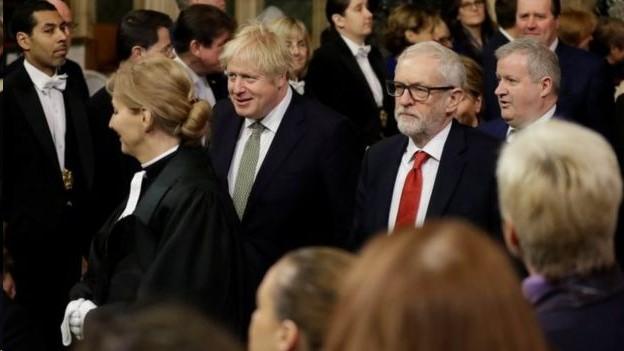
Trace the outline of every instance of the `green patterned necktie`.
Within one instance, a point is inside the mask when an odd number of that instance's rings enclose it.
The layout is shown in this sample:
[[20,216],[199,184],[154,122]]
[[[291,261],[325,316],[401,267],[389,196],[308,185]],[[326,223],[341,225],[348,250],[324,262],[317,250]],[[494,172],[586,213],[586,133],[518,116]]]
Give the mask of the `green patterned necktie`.
[[250,192],[254,182],[256,168],[259,156],[260,143],[261,135],[265,128],[260,122],[256,122],[249,126],[253,132],[245,144],[236,179],[233,195],[233,200],[235,208],[240,219],[242,219]]

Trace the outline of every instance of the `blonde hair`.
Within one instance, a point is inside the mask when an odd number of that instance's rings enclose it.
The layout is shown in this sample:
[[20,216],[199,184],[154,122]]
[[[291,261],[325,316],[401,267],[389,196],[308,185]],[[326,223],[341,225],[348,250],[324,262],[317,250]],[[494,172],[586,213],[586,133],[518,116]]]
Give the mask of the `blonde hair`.
[[300,329],[305,337],[303,340],[308,344],[303,349],[313,351],[322,350],[329,319],[338,299],[340,283],[342,279],[355,260],[355,255],[340,249],[325,247],[309,247],[290,252],[277,262],[274,267],[275,277],[272,294],[274,302],[276,316],[281,320],[292,320]]
[[571,8],[566,8],[561,13],[559,17],[559,24],[558,33],[560,40],[566,44],[577,48],[586,38],[590,37],[595,30],[598,24],[598,20],[594,14],[588,11]]
[[377,237],[365,247],[362,254],[346,278],[329,332],[325,351],[368,351],[389,350],[398,351],[459,350],[470,351],[493,350],[522,351],[546,351],[546,346],[542,334],[529,304],[521,293],[520,284],[506,256],[500,248],[481,231],[470,225],[455,221],[437,222],[426,223],[423,228],[416,228]]
[[291,55],[284,41],[279,38],[277,34],[272,31],[264,24],[258,22],[254,22],[243,27],[238,31],[233,40],[229,41],[225,46],[220,58],[222,64],[226,69],[231,60],[236,60],[247,64],[255,68],[263,74],[268,76],[275,77],[285,75],[286,77],[292,69],[292,60]]
[[287,16],[278,19],[274,21],[269,25],[269,29],[276,33],[281,39],[285,42],[291,37],[296,34],[300,34],[303,38],[305,45],[307,49],[306,66],[300,74],[305,75],[307,68],[307,63],[310,57],[310,41],[309,34],[305,25],[302,21],[292,17]]
[[208,134],[206,127],[212,113],[210,105],[205,101],[196,99],[193,85],[184,69],[177,63],[170,59],[156,56],[147,58],[136,63],[128,62],[122,64],[118,70],[107,83],[107,89],[114,98],[129,108],[135,110],[146,109],[151,113],[157,126],[172,136],[179,137],[184,145],[196,145],[200,143],[201,138]]
[[519,241],[522,259],[540,274],[550,279],[556,279],[572,274],[583,274],[614,265],[614,235],[622,193],[622,182],[617,159],[608,142],[597,133],[578,125],[561,121],[550,121],[531,126],[517,135],[512,142],[504,146],[497,167],[497,176],[501,210],[503,217],[513,224]]

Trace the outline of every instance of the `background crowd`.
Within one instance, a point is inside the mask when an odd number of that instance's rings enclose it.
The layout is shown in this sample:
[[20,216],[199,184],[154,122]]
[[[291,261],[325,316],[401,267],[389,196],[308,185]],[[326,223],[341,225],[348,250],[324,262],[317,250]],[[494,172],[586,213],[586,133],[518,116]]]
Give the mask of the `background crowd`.
[[586,350],[624,350],[624,213],[621,208],[624,138],[624,1],[494,0],[399,1],[394,4],[356,0],[325,0],[326,27],[316,49],[304,22],[272,6],[249,23],[238,23],[226,13],[227,1],[178,0],[179,14],[175,19],[155,10],[134,9],[118,22],[115,44],[118,66],[103,85],[93,86],[78,63],[68,59],[74,24],[70,7],[62,0],[36,1],[18,2],[1,30],[20,50],[18,59],[2,66],[0,142],[0,209],[3,249],[0,349],[5,350],[277,350]]

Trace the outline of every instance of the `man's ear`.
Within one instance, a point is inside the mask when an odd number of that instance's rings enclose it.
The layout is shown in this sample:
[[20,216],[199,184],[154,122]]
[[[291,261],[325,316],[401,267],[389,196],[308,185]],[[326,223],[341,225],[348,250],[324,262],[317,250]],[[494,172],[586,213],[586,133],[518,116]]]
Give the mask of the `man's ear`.
[[552,93],[553,89],[553,81],[551,77],[549,76],[545,76],[540,79],[540,89],[541,89],[540,93],[540,97],[545,97]]
[[296,349],[299,342],[299,338],[301,337],[299,327],[291,320],[286,319],[280,323],[280,328],[278,332],[278,339],[277,346],[279,351],[291,351]]
[[195,39],[193,39],[189,44],[189,52],[195,56],[199,56],[200,55],[201,43]]
[[521,250],[518,237],[514,226],[512,222],[508,219],[503,219],[502,226],[503,233],[505,244],[508,250],[516,257],[521,258]]
[[134,62],[135,61],[142,57],[145,53],[145,49],[143,47],[136,45],[132,47],[130,55],[130,60]]
[[342,15],[338,14],[334,14],[331,16],[332,22],[333,22],[335,27],[338,28],[342,29],[344,26],[344,18]]
[[18,32],[16,35],[16,41],[21,48],[21,49],[25,51],[29,51],[30,49],[31,44],[30,40],[30,36],[24,32]]
[[450,93],[447,99],[448,103],[447,102],[446,110],[447,114],[454,114],[457,110],[459,103],[463,100],[465,92],[460,88],[453,88]]

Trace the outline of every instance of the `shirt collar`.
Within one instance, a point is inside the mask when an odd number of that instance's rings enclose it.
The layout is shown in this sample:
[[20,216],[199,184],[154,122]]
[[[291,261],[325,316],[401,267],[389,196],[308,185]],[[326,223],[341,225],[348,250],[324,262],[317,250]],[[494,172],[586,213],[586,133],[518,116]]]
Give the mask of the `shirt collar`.
[[152,159],[146,162],[141,164],[141,167],[144,169],[154,164],[160,160],[175,152],[179,148],[179,144],[178,144]]
[[358,53],[359,49],[364,47],[366,45],[359,45],[345,36],[341,34],[340,35],[343,40],[344,40],[348,47],[351,52],[352,52],[353,56],[356,56]]
[[545,295],[552,290],[551,286],[548,282],[543,276],[534,274],[526,278],[522,282],[522,290],[525,297],[531,304],[535,304]]
[[514,39],[506,30],[501,27],[499,27],[499,30],[503,36],[507,38],[509,41],[513,41]]
[[187,72],[190,78],[194,84],[200,83],[205,84],[207,83],[206,79],[201,77],[194,72],[180,57],[176,55],[174,59],[176,62],[180,63]]
[[406,161],[410,162],[413,154],[418,151],[422,151],[426,152],[429,156],[439,162],[441,158],[444,146],[450,132],[451,127],[453,122],[451,121],[426,144],[422,149],[417,146],[410,137],[408,145],[406,152],[411,157]]
[[559,42],[558,38],[554,38],[556,39],[553,41],[549,47],[549,49],[553,52],[555,52]]
[[[25,68],[34,85],[40,90],[44,90],[45,84],[52,78],[42,71],[30,63],[29,63],[27,59],[24,59],[23,62]],[[56,76],[56,71],[55,74]]]
[[[292,99],[293,94],[291,89],[289,85],[285,85],[286,90],[287,88],[286,94],[279,104],[264,117],[261,121],[262,125],[267,129],[274,133],[276,133],[279,126],[290,103]],[[245,122],[245,128],[250,126],[258,120],[246,117]]]

